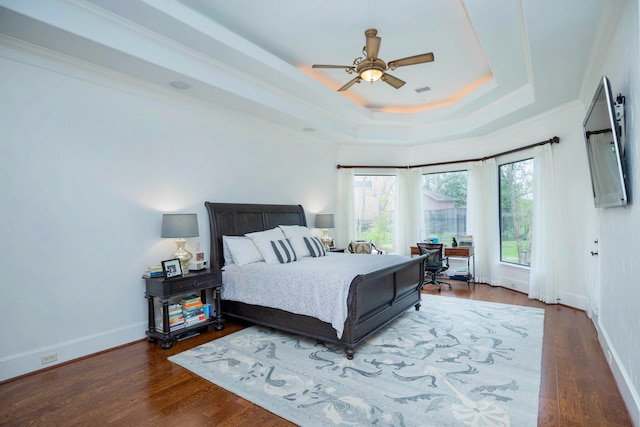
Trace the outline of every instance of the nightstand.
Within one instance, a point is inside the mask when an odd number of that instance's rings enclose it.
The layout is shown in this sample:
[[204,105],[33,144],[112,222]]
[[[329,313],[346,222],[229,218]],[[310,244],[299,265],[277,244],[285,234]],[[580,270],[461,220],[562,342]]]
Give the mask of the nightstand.
[[[224,320],[221,314],[221,300],[220,295],[222,286],[220,271],[208,269],[191,272],[182,276],[169,279],[159,278],[146,278],[146,289],[145,296],[148,301],[148,329],[146,333],[148,342],[158,342],[163,349],[169,349],[178,338],[187,333],[213,325],[216,330],[221,330],[224,324]],[[201,301],[206,304],[206,292],[209,288],[213,291],[214,302],[211,309],[216,309],[212,316],[200,323],[172,331],[169,326],[169,306],[171,298],[185,294],[200,292]],[[162,331],[156,330],[155,311],[155,298],[162,304]]]
[[329,251],[330,252],[343,253],[345,252],[345,248],[330,248]]

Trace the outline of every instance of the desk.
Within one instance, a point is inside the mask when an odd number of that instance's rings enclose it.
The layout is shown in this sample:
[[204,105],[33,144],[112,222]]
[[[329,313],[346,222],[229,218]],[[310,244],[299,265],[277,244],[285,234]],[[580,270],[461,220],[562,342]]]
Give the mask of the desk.
[[[467,271],[471,276],[471,271],[473,271],[473,275],[475,275],[475,267],[474,246],[460,246],[456,247],[444,247],[444,256],[452,258],[466,258],[467,262]],[[415,246],[410,246],[410,252],[411,256],[420,255],[419,247]],[[467,283],[469,287],[472,280],[476,283],[473,277],[468,277]],[[473,270],[470,269],[470,262],[473,257]]]

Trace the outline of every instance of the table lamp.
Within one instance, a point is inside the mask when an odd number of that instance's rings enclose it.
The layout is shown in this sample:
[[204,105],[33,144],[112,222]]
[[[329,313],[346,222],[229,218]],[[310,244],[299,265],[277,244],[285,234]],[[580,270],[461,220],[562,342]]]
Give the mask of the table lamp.
[[197,214],[163,214],[161,237],[166,238],[175,238],[177,248],[172,257],[177,258],[180,262],[183,274],[188,273],[188,263],[192,258],[192,254],[185,249],[186,238],[198,237],[199,233],[197,219]]
[[328,251],[331,240],[328,234],[328,228],[335,228],[334,221],[334,214],[324,213],[318,213],[315,217],[315,227],[322,229],[323,234],[320,239],[326,251],[327,249]]

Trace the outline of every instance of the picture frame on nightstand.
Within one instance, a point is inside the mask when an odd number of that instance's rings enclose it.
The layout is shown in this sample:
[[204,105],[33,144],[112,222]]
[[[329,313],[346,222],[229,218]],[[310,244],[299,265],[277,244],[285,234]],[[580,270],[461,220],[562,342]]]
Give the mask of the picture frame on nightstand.
[[175,277],[179,277],[183,274],[180,262],[180,260],[176,258],[177,259],[166,260],[161,262],[165,280]]

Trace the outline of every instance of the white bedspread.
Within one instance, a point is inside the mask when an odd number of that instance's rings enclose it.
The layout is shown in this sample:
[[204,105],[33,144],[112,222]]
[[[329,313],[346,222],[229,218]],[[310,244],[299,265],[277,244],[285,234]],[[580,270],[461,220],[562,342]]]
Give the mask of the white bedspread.
[[408,261],[410,257],[399,255],[363,255],[331,253],[324,257],[315,258],[305,257],[299,261],[287,264],[270,264],[263,262],[244,265],[240,267],[234,264],[224,267],[222,274],[223,284],[222,295],[223,299],[280,309],[290,312],[314,317],[331,324],[336,331],[338,339],[342,337],[344,323],[347,316],[347,299],[350,283],[356,275],[368,273]]

